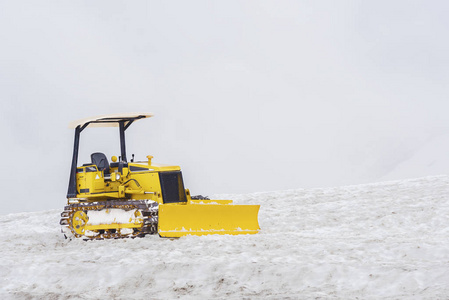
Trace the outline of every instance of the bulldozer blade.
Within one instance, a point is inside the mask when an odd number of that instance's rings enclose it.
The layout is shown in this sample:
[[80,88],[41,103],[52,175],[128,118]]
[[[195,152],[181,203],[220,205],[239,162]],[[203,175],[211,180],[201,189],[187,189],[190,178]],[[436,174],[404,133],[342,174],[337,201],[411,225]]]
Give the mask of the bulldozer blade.
[[161,237],[179,237],[187,235],[203,235],[218,234],[222,235],[227,234],[235,235],[240,234],[254,234],[258,232],[260,228],[258,222],[258,212],[261,205],[246,205],[202,204],[159,204],[159,211],[158,232]]

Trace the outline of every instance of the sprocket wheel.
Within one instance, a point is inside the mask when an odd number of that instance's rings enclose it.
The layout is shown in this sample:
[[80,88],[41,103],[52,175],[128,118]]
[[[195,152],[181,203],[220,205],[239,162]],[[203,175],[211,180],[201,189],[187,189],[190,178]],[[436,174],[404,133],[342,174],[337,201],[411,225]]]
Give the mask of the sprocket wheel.
[[80,235],[84,235],[85,231],[85,225],[86,225],[88,221],[88,217],[86,212],[82,211],[77,211],[73,214],[72,221],[72,226],[76,233]]

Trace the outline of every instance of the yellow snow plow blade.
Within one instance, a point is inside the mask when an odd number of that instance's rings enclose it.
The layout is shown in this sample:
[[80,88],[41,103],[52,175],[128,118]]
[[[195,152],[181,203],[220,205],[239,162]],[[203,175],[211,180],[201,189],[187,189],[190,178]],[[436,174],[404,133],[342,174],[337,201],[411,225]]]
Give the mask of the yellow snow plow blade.
[[206,202],[212,204],[200,204],[201,202],[185,204],[181,205],[177,204],[159,204],[158,232],[161,237],[179,237],[187,235],[232,234],[232,235],[243,234],[254,234],[258,232],[260,228],[258,222],[258,212],[261,205],[250,205],[214,204],[214,200],[210,200]]

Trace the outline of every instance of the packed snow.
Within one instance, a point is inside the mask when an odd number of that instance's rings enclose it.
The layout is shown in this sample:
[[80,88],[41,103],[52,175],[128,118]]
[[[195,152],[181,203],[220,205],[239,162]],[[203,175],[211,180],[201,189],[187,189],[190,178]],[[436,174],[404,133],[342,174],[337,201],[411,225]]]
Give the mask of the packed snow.
[[[267,299],[338,298],[346,299],[449,298],[449,176],[438,176],[408,180],[322,189],[302,189],[241,195],[220,195],[220,199],[233,198],[237,204],[260,204],[259,222],[261,227],[260,234],[232,236],[222,235],[200,236],[188,236],[177,239],[167,239],[151,236],[141,239],[127,239],[92,241],[64,240],[59,231],[59,209],[41,212],[12,214],[0,217],[1,232],[0,299],[24,299],[35,298],[58,299],[171,299],[175,298],[192,299]],[[61,210],[65,203],[61,199]]]
[[112,224],[115,223],[143,223],[143,217],[136,212],[136,209],[127,211],[120,209],[116,209],[112,208],[105,211],[107,212],[105,213],[97,211],[87,211],[88,221],[88,225]]

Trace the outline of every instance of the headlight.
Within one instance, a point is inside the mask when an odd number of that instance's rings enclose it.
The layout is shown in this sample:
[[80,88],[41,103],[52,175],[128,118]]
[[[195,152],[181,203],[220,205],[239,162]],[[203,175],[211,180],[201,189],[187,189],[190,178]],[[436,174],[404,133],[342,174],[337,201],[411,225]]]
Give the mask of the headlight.
[[120,179],[120,175],[121,174],[117,173],[116,173],[115,177],[116,175],[116,180],[119,180]]

